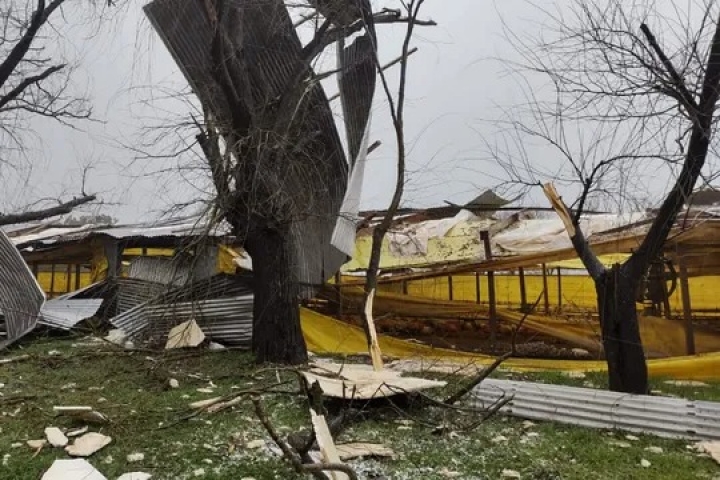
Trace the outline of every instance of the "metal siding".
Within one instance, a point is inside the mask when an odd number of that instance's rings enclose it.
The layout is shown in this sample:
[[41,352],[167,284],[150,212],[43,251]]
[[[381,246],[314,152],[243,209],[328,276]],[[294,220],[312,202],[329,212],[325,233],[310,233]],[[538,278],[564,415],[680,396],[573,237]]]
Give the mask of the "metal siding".
[[103,299],[78,299],[74,300],[57,298],[48,301],[42,306],[38,323],[40,324],[65,330],[69,330],[82,320],[89,318],[95,315],[103,302]]
[[3,348],[25,335],[36,326],[40,310],[45,299],[45,295],[18,250],[8,238],[4,232],[0,231],[0,311],[4,318],[4,329],[0,330],[0,348]]
[[506,414],[534,420],[544,420],[594,428],[617,429],[641,433],[647,433],[669,438],[720,440],[720,403],[655,396],[634,395],[593,389],[493,379],[486,379],[472,391],[471,402],[476,407],[487,408],[501,398],[511,396],[512,400],[499,411]]

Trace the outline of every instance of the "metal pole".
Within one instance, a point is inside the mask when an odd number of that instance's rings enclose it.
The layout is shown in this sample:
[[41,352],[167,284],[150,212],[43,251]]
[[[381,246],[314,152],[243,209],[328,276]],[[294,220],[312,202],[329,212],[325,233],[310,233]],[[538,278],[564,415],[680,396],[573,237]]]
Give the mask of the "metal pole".
[[[490,338],[491,343],[495,343],[497,337],[498,329],[496,307],[495,285],[494,278],[494,271],[487,271],[488,283],[489,309],[489,316]],[[484,244],[484,247],[486,260],[492,260],[492,253],[489,232],[483,231],[481,234],[481,238]]]
[[481,303],[481,299],[480,280],[480,273],[476,271],[475,274],[475,287],[476,299],[476,303]]
[[558,297],[558,312],[559,314],[562,310],[562,279],[561,270],[559,266],[557,269],[557,275]]
[[519,271],[520,293],[521,311],[526,313],[527,309],[527,299],[525,279],[524,268],[519,266]]
[[453,279],[452,275],[448,275],[448,296],[450,301],[454,300],[453,299]]
[[72,274],[72,265],[68,263],[66,266],[66,288],[65,293],[69,293],[71,291],[71,287],[72,283],[71,284],[72,278],[71,280]]
[[51,263],[51,277],[49,293],[49,298],[51,298],[54,296],[55,278],[55,267],[56,267],[55,263]]
[[550,310],[549,301],[549,297],[548,284],[546,264],[542,264],[542,270],[543,290],[544,304],[545,314],[548,315]]
[[684,322],[685,326],[686,346],[687,355],[692,355],[696,353],[694,333],[694,328],[692,318],[692,312],[690,300],[689,286],[687,269],[684,257],[679,257],[679,271],[682,301]]

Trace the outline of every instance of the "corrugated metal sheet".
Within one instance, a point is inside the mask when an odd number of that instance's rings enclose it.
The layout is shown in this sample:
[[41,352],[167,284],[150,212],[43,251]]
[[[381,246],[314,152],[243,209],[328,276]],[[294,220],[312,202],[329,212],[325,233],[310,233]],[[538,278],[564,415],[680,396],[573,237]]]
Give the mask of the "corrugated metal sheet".
[[53,299],[48,301],[42,306],[38,323],[47,326],[65,330],[69,330],[81,321],[91,317],[95,315],[103,302],[103,299]]
[[168,304],[155,304],[149,302],[111,320],[114,326],[123,330],[134,341],[153,344],[160,344],[164,343],[171,328],[187,320],[194,319],[209,338],[227,345],[242,346],[250,346],[252,327],[253,295],[247,295],[192,302],[183,302]]
[[[298,161],[272,163],[272,170],[262,180],[279,184],[267,190],[285,192],[292,200],[292,218],[291,235],[297,258],[297,278],[303,298],[312,296],[317,288],[336,273],[347,256],[331,245],[332,234],[339,217],[340,209],[347,185],[348,167],[327,98],[320,82],[311,82],[312,72],[308,70],[306,79],[310,82],[294,115],[299,121],[294,122],[290,131],[290,144],[304,144],[304,150],[297,152]],[[225,33],[235,52],[243,53],[228,57],[228,70],[243,111],[235,113],[250,122],[260,122],[258,131],[264,131],[267,119],[261,118],[269,105],[281,98],[303,70],[302,45],[295,31],[284,3],[280,0],[229,0],[226,4],[233,29]],[[231,117],[227,106],[233,104],[223,94],[220,86],[214,79],[211,48],[214,32],[208,18],[207,3],[201,0],[154,0],[145,6],[145,12],[203,104],[211,108],[222,125]],[[265,201],[260,199],[246,199],[248,203]],[[263,190],[254,188],[247,191]]]
[[[208,279],[162,293],[147,301],[142,302],[124,311],[110,320],[112,325],[124,331],[132,340],[140,342],[153,342],[164,341],[171,328],[193,317],[209,337],[223,343],[241,346],[249,345],[252,327],[253,299],[249,276],[217,275]],[[141,281],[133,280],[134,287],[144,284],[157,285]]]
[[138,257],[131,262],[128,275],[131,278],[169,285],[178,286],[186,285],[192,281],[200,280],[210,277],[215,273],[217,266],[217,247],[212,247],[202,248],[199,254],[192,256],[176,256],[171,258],[157,257]]
[[0,348],[3,348],[25,335],[36,326],[40,309],[45,299],[45,295],[17,249],[4,233],[0,230],[0,311],[2,315],[0,323]]
[[172,237],[178,238],[198,236],[221,237],[230,234],[229,226],[224,221],[217,225],[208,225],[207,220],[199,215],[168,220],[130,225],[109,226],[105,225],[60,226],[49,223],[40,223],[35,227],[14,232],[9,235],[12,242],[20,248],[33,245],[49,245],[60,243],[83,240],[95,236],[105,236],[118,239]]
[[504,396],[513,396],[512,400],[499,411],[503,413],[532,420],[547,420],[593,428],[614,429],[653,434],[661,437],[699,440],[703,439],[720,440],[720,403],[655,396],[634,395],[593,389],[494,379],[486,379],[472,391],[471,402],[478,407],[486,408]]

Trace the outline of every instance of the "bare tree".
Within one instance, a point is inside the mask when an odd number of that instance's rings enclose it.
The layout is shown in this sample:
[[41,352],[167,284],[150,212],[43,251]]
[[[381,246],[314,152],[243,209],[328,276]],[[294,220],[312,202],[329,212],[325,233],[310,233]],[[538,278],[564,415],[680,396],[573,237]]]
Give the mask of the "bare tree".
[[[491,146],[492,156],[501,162],[512,178],[526,185],[538,184],[550,178],[578,196],[568,208],[551,183],[544,186],[544,192],[563,221],[573,245],[595,283],[605,353],[609,370],[610,389],[641,394],[648,392],[647,367],[639,331],[635,299],[652,262],[657,259],[680,211],[689,199],[698,180],[707,170],[708,152],[715,147],[713,134],[720,76],[720,6],[716,1],[689,2],[685,11],[676,6],[654,2],[628,4],[620,0],[574,1],[571,7],[553,12],[543,10],[551,19],[541,41],[528,41],[509,31],[510,38],[524,57],[517,66],[524,72],[531,92],[528,107],[512,114],[506,123],[508,133]],[[586,239],[582,214],[589,201],[609,200],[619,206],[635,193],[647,193],[663,174],[675,177],[660,206],[644,239],[626,262],[607,268],[600,262]],[[561,165],[543,165],[529,153],[531,148],[541,151],[542,145],[549,145],[562,159]],[[550,92],[550,102],[542,97]]]
[[[373,96],[377,67],[375,25],[387,23],[432,23],[413,20],[392,9],[373,13],[369,1],[341,0],[292,6],[306,9],[295,26],[283,0],[266,0],[242,2],[188,0],[181,2],[153,1],[146,10],[180,65],[203,106],[205,119],[196,121],[200,132],[196,137],[217,193],[211,217],[226,220],[251,256],[255,278],[252,346],[257,362],[303,363],[308,357],[300,326],[299,301],[312,295],[344,262],[356,233],[351,211],[344,211],[345,197],[358,159],[367,148],[366,126]],[[343,148],[321,79],[338,74],[348,136],[347,154]],[[324,74],[314,71],[319,55],[336,43],[340,67]],[[300,24],[313,26],[310,41],[302,43],[296,29]],[[350,46],[345,47],[345,39],[355,36]]]
[[[15,168],[11,159],[14,153],[25,152],[26,132],[29,128],[29,120],[35,116],[49,117],[64,125],[68,125],[77,120],[89,119],[91,113],[90,106],[86,99],[78,97],[71,92],[70,83],[71,66],[53,56],[52,42],[57,40],[57,33],[50,21],[61,16],[61,10],[66,0],[54,0],[18,1],[10,0],[0,4],[0,16],[3,24],[0,33],[0,83],[0,168]],[[37,220],[68,213],[78,206],[95,200],[96,196],[83,193],[69,201],[58,201],[58,205],[43,209],[12,214],[0,215],[0,225]]]

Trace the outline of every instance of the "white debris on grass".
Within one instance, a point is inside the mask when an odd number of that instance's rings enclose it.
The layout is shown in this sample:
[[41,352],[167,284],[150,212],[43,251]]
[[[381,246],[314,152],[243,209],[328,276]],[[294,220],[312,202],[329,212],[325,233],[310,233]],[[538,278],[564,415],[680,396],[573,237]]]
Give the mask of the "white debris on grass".
[[50,444],[54,447],[59,448],[65,447],[68,443],[68,439],[64,433],[60,429],[56,427],[47,427],[44,431],[46,438]]
[[657,454],[661,454],[664,452],[662,448],[657,446],[649,446],[645,448],[645,451],[649,451],[648,452]]
[[625,439],[632,441],[639,441],[639,437],[636,437],[638,436],[627,434],[629,435],[625,435]]
[[127,462],[130,463],[134,463],[143,461],[145,457],[144,453],[140,452],[133,452],[135,453],[128,454],[126,458]]
[[174,378],[170,378],[168,382],[168,384],[171,389],[175,389],[179,388],[180,385],[178,380]]
[[502,478],[511,479],[520,479],[521,475],[518,471],[510,469],[505,469],[501,472],[501,476]]
[[645,468],[649,468],[651,466],[651,462],[645,459],[641,459],[640,463],[641,467]]
[[586,377],[585,373],[584,373],[580,371],[566,371],[562,373],[566,376],[566,377],[574,379],[585,379]]
[[89,432],[77,438],[72,445],[66,446],[65,450],[69,455],[79,457],[87,457],[95,453],[108,445],[112,442],[112,438],[97,432]]
[[149,480],[152,476],[151,474],[143,472],[130,472],[124,474],[120,476],[117,480]]
[[168,339],[164,349],[171,349],[192,347],[196,347],[202,343],[205,339],[205,334],[195,320],[189,320],[178,325],[170,330],[168,334]]
[[247,449],[257,449],[265,446],[266,442],[264,440],[258,439],[259,440],[254,440],[247,442],[245,446],[246,446]]
[[707,387],[709,386],[706,382],[691,380],[668,380],[664,382],[664,384],[682,387]]
[[494,443],[508,442],[508,438],[502,435],[498,435],[491,439],[491,441]]
[[204,474],[206,473],[204,468],[198,468],[193,471],[193,476],[198,477],[206,475]]
[[107,478],[94,468],[90,463],[83,459],[59,459],[54,461],[50,468],[44,473],[41,480],[107,480]]
[[29,440],[26,442],[27,446],[34,450],[37,450],[42,448],[48,443],[46,439],[38,439],[36,440]]

